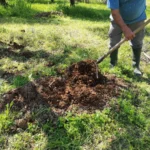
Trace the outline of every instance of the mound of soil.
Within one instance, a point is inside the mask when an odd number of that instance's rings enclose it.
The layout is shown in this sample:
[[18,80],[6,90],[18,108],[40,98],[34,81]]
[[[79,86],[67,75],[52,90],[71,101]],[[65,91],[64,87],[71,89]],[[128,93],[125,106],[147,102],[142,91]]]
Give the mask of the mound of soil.
[[[23,129],[27,128],[27,123],[33,121],[31,116],[37,112],[36,120],[42,124],[48,120],[55,122],[58,115],[62,115],[69,111],[74,111],[78,113],[85,111],[88,112],[94,111],[98,109],[102,109],[109,104],[109,101],[114,97],[119,96],[121,89],[128,88],[128,84],[116,77],[111,75],[103,75],[99,72],[95,61],[90,60],[82,61],[81,62],[75,63],[68,67],[64,73],[62,77],[47,77],[39,79],[29,83],[24,86],[8,92],[3,95],[0,101],[0,112],[4,110],[7,104],[13,103],[11,110],[21,112],[21,116],[15,117],[16,126],[12,128],[16,133],[17,128],[23,128]],[[45,112],[48,107],[52,111]],[[39,110],[42,110],[42,113],[39,113]]]
[[[3,99],[0,103],[0,108],[2,111],[5,107],[5,105],[13,101],[13,110],[21,110],[25,112],[32,111],[42,105],[48,106],[52,108],[56,112],[62,113],[65,111],[73,109],[75,105],[76,107],[84,109],[101,109],[108,103],[110,99],[119,95],[121,88],[125,88],[128,86],[124,82],[114,76],[105,76],[101,74],[101,73],[97,71],[96,63],[92,60],[88,60],[72,64],[64,73],[63,77],[47,77],[39,79],[33,82],[31,82],[24,86],[11,91],[3,95]],[[98,78],[96,76],[98,72]]]

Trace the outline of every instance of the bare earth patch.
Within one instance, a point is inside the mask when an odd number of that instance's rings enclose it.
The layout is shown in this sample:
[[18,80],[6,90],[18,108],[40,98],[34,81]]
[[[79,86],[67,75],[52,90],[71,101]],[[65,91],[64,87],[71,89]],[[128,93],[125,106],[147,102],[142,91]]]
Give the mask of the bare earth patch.
[[128,84],[122,80],[114,76],[106,75],[102,75],[99,71],[98,74],[99,78],[96,77],[96,66],[94,61],[90,60],[85,60],[87,61],[83,61],[76,63],[72,64],[64,73],[63,77],[49,77],[41,78],[33,82],[28,83],[24,86],[11,91],[3,95],[3,99],[0,103],[0,110],[3,110],[7,104],[13,101],[13,105],[12,109],[16,111],[21,111],[25,115],[30,112],[33,112],[43,106],[49,107],[56,114],[61,115],[69,111],[73,111],[76,107],[76,112],[80,112],[85,110],[90,112],[90,111],[98,109],[99,110],[104,108],[109,102],[113,97],[119,96],[121,89],[128,88]]
[[120,91],[122,88],[126,88],[128,85],[121,80],[113,76],[108,75],[104,76],[99,72],[98,73],[99,78],[96,78],[96,69],[95,62],[90,60],[86,60],[88,61],[82,61],[71,65],[65,72],[63,77],[47,77],[39,79],[33,82],[31,82],[24,86],[11,91],[3,95],[3,104],[1,101],[1,109],[8,103],[9,103],[14,100],[14,107],[17,109],[22,109],[25,107],[28,109],[43,102],[44,103],[46,102],[50,107],[54,107],[56,109],[64,110],[66,111],[72,104],[76,104],[79,107],[85,106],[89,108],[87,109],[93,108],[98,109],[102,109],[107,103],[110,99],[119,95]]

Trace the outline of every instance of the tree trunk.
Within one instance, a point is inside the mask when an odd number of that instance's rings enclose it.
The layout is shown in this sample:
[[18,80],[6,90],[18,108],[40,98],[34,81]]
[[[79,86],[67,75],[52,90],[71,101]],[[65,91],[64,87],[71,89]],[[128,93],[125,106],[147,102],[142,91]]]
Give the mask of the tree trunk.
[[6,5],[6,3],[7,5],[6,0],[0,0],[0,4],[2,5]]
[[85,3],[89,3],[89,0],[85,0]]
[[75,0],[70,0],[70,6],[75,6]]

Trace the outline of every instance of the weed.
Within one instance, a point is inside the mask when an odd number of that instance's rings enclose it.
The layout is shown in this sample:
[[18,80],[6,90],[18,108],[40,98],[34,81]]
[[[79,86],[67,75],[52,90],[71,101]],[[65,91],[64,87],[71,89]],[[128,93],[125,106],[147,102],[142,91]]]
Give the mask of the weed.
[[13,81],[12,82],[15,87],[17,87],[21,86],[25,84],[29,81],[28,78],[29,77],[17,76],[13,79]]
[[13,104],[12,102],[9,106],[7,103],[6,108],[6,110],[2,113],[0,115],[0,134],[4,133],[9,131],[11,126],[13,125],[14,121],[13,120],[13,116],[10,112],[10,108],[11,108]]

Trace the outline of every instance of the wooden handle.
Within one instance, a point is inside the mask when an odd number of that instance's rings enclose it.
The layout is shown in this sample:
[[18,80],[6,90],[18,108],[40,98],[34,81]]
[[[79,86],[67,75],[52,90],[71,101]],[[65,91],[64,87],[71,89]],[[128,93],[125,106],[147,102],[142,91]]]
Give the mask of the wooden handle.
[[[125,38],[123,39],[113,47],[105,54],[97,60],[97,64],[101,62],[110,54],[122,45],[126,40]],[[145,22],[139,27],[135,30],[133,32],[136,34],[143,29],[146,25],[150,23],[150,19],[149,19]]]

